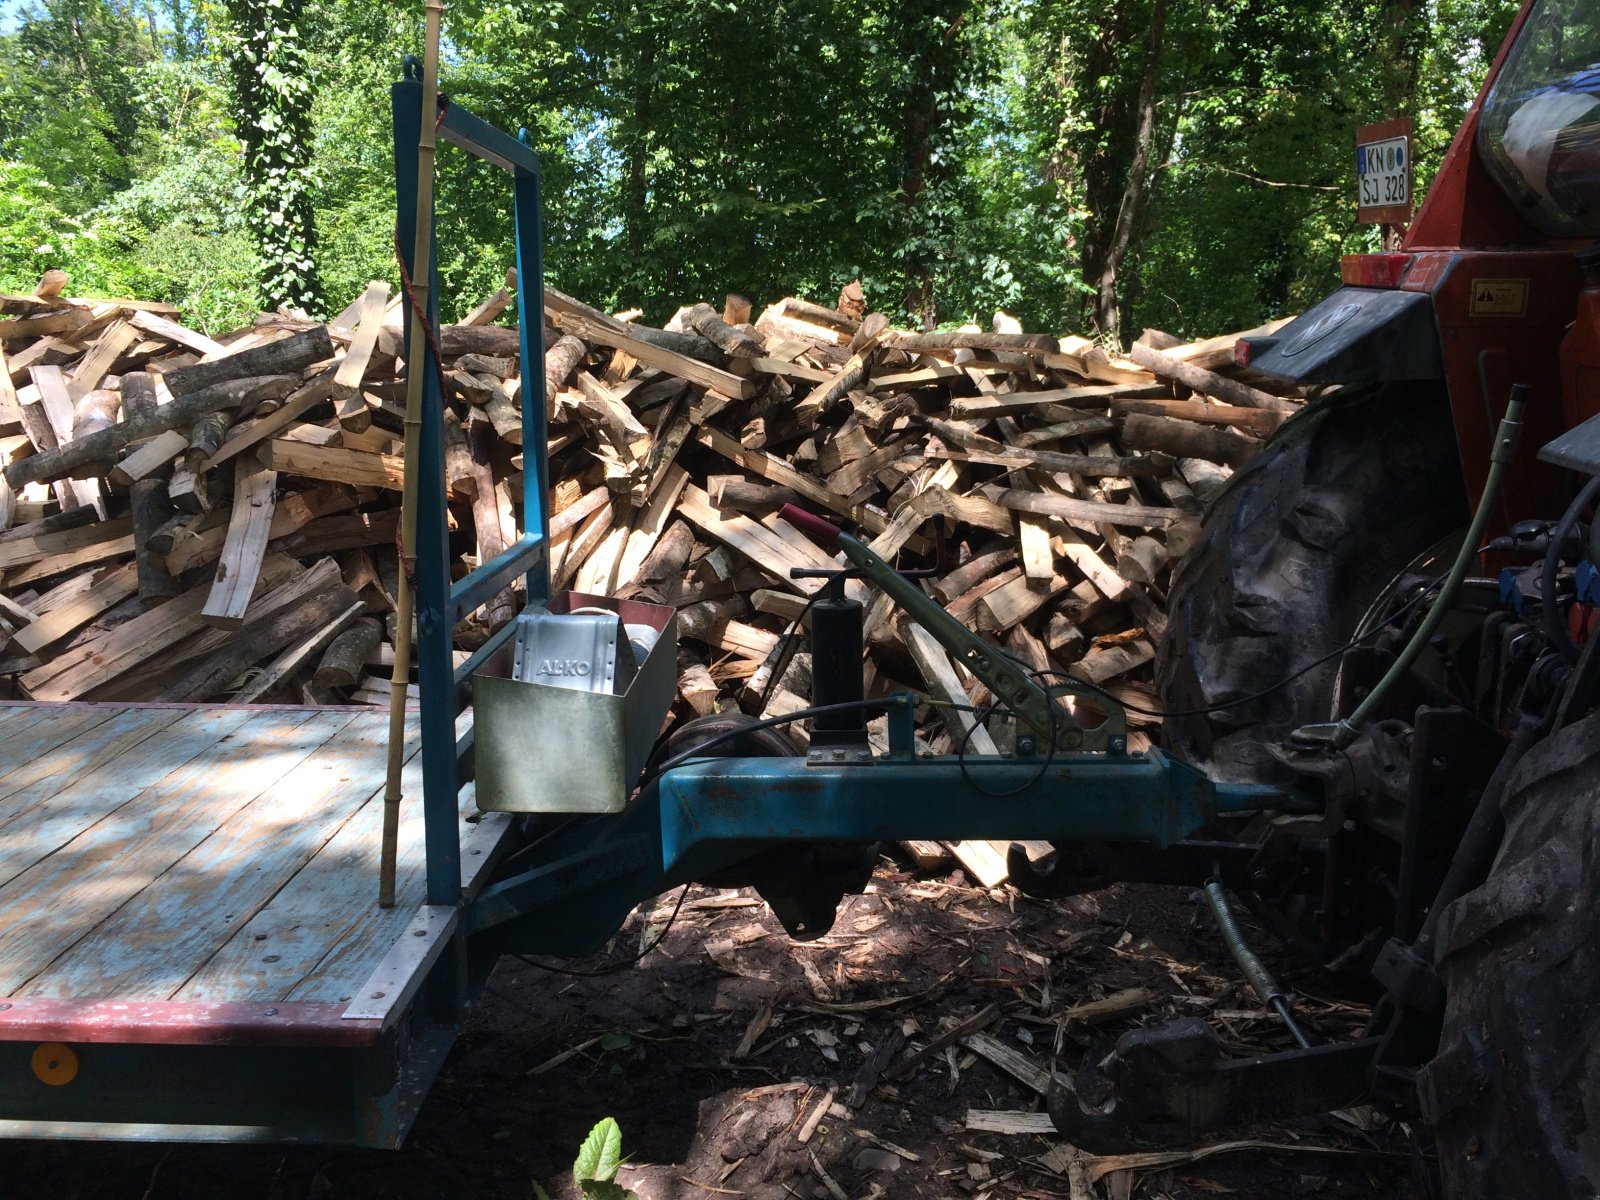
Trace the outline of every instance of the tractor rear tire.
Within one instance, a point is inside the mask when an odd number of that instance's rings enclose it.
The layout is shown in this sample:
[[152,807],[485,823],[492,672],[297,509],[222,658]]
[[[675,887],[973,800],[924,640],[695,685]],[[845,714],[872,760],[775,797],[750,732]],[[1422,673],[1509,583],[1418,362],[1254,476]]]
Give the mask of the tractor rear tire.
[[[1466,521],[1464,494],[1450,410],[1442,389],[1425,385],[1390,386],[1320,399],[1286,423],[1267,447],[1231,479],[1206,516],[1205,537],[1177,570],[1170,599],[1170,620],[1156,659],[1160,694],[1166,710],[1191,710],[1244,699],[1273,685],[1347,641],[1373,602],[1403,569]],[[1269,782],[1277,773],[1267,748],[1300,724],[1327,720],[1338,664],[1336,659],[1261,698],[1209,714],[1167,719],[1164,732],[1167,745],[1177,756],[1231,782]]]
[[1418,1078],[1424,1114],[1437,1136],[1441,1171],[1449,1200],[1499,1200],[1507,1196],[1590,1199],[1600,1193],[1600,949],[1595,918],[1600,912],[1600,713],[1595,713],[1537,744],[1516,768],[1502,806],[1507,831],[1487,882],[1447,907],[1440,920],[1434,959],[1446,988],[1447,1008],[1439,1052]]

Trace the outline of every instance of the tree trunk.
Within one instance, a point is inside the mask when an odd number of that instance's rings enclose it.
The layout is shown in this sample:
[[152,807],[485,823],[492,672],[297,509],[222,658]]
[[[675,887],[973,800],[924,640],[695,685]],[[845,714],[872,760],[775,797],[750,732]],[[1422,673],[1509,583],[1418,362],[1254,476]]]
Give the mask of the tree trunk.
[[1156,84],[1160,74],[1167,0],[1154,0],[1136,108],[1136,120],[1132,156],[1128,166],[1114,224],[1098,258],[1097,269],[1091,280],[1095,288],[1094,326],[1102,337],[1120,346],[1122,342],[1121,310],[1117,292],[1118,276],[1132,239],[1133,231],[1145,208],[1155,130]]

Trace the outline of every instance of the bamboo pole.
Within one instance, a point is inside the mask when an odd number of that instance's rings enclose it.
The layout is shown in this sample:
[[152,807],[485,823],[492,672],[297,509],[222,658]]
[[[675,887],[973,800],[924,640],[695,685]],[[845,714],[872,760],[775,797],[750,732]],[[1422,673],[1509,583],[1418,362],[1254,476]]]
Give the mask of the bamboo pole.
[[[416,222],[411,290],[414,300],[409,339],[401,529],[403,567],[414,560],[417,522],[417,475],[427,343],[425,316],[430,309],[432,220],[436,139],[436,120],[440,36],[443,7],[441,0],[427,0],[423,91],[419,141]],[[399,579],[393,681],[391,686],[388,754],[381,848],[379,906],[388,909],[395,905],[395,881],[405,737],[405,713],[411,662],[414,596],[404,568]]]

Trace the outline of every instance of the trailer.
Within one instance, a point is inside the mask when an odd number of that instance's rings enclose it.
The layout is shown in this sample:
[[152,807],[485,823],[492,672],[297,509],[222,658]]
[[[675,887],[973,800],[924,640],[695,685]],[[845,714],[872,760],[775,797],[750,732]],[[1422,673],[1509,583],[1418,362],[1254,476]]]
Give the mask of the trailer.
[[[406,720],[403,815],[399,831],[395,906],[377,906],[389,716],[374,709],[89,703],[0,705],[0,1024],[0,1137],[400,1144],[493,958],[468,955],[461,914],[479,895],[513,828],[509,815],[478,812],[471,779],[472,717],[464,708],[466,680],[505,640],[509,627],[459,668],[450,656],[450,628],[518,574],[528,577],[531,596],[544,597],[545,428],[542,371],[532,370],[522,400],[529,532],[507,552],[451,585],[440,443],[433,427],[423,437],[416,573],[421,704]],[[518,239],[519,301],[542,294],[538,161],[527,146],[452,106],[437,121],[438,134],[510,173]],[[411,59],[393,91],[400,245],[410,247],[417,217],[417,156],[423,92],[418,64]],[[530,344],[523,302],[522,361],[539,362],[543,344]]]

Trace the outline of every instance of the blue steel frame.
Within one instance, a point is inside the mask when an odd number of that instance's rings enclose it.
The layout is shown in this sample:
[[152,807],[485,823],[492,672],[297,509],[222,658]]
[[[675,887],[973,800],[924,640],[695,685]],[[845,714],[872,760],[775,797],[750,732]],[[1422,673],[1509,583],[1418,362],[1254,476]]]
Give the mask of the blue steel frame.
[[[543,263],[540,167],[524,129],[516,140],[455,105],[444,104],[435,118],[439,137],[510,173],[512,182],[522,374],[521,405],[524,469],[524,534],[518,542],[453,585],[450,578],[442,415],[444,401],[431,339],[423,363],[423,411],[418,462],[416,561],[417,670],[420,690],[427,898],[430,905],[456,905],[460,902],[459,791],[473,742],[471,731],[458,740],[454,731],[472,674],[510,638],[516,625],[509,622],[459,667],[453,665],[452,636],[456,625],[522,574],[530,603],[542,603],[549,597],[548,530],[548,472],[543,327]],[[404,79],[393,86],[398,244],[410,278],[418,279],[414,250],[418,200],[418,150],[423,92],[418,61],[407,57]],[[438,332],[436,251],[427,265],[430,281],[428,323]],[[408,344],[413,311],[405,309]]]

